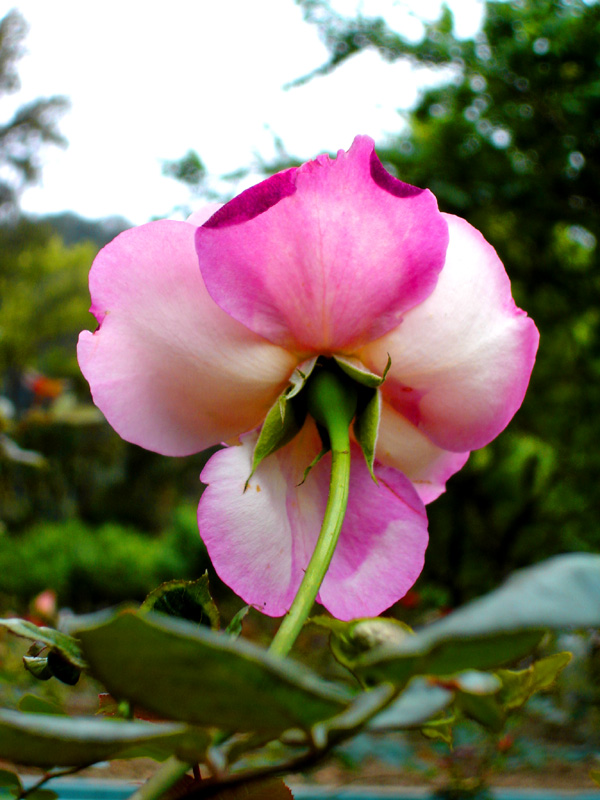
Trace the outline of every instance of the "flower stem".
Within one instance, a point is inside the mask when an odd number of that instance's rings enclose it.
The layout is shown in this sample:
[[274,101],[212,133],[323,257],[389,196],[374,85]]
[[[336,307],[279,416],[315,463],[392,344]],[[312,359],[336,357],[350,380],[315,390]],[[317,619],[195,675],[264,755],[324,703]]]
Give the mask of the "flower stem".
[[272,654],[283,657],[287,655],[300,632],[310,612],[332,558],[339,536],[347,506],[350,471],[350,444],[347,424],[338,427],[335,433],[329,430],[332,447],[332,456],[329,495],[321,531],[315,548],[295,598],[272,642],[269,650]]

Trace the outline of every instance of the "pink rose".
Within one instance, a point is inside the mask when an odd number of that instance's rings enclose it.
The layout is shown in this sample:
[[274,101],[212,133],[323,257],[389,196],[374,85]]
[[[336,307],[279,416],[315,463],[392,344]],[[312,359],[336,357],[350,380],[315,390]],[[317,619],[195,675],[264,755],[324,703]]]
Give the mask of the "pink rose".
[[425,505],[444,491],[446,480],[464,465],[470,451],[488,443],[507,425],[524,398],[539,341],[536,326],[513,302],[508,277],[494,249],[463,219],[440,213],[433,195],[389,176],[376,156],[372,139],[362,136],[333,160],[325,156],[275,175],[242,193],[207,219],[196,215],[187,222],[157,221],[123,233],[99,253],[90,272],[92,307],[100,328],[81,333],[77,355],[96,402],[118,433],[129,441],[167,455],[184,456],[220,442],[237,443],[213,455],[200,477],[207,485],[199,506],[199,529],[217,572],[244,600],[270,615],[284,615],[292,602],[318,536],[328,494],[329,460],[326,456],[299,486],[305,469],[322,447],[315,424],[309,416],[297,437],[260,463],[244,493],[259,427],[299,366],[315,357],[340,356],[381,376],[390,356],[392,365],[380,391],[382,404],[373,481],[359,446],[353,444],[349,503],[339,542],[317,599],[341,619],[378,614],[406,593],[421,572],[427,540]]

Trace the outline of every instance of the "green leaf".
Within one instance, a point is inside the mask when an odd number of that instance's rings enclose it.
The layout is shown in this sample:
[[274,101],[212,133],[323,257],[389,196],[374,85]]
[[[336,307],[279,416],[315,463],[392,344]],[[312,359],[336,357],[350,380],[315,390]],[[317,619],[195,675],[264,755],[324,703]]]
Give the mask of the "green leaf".
[[429,722],[421,728],[421,733],[428,739],[436,741],[442,741],[450,747],[452,747],[453,741],[453,726],[455,722],[455,717],[450,717],[438,720],[433,720]]
[[36,679],[46,681],[53,677],[68,685],[74,686],[78,681],[81,670],[66,659],[60,652],[50,649],[46,646],[39,648],[37,643],[33,644],[27,655],[23,657],[23,662],[25,669],[31,673]]
[[600,770],[595,769],[590,771],[590,777],[596,784],[600,786]]
[[276,658],[251,643],[195,626],[185,621],[148,613],[142,615],[127,611],[119,614],[102,613],[85,618],[78,630],[84,652],[93,673],[115,697],[125,698],[161,716],[232,730],[270,730],[279,732],[291,727],[306,728],[341,711],[353,697],[345,687],[325,682],[309,670],[289,660]]
[[15,635],[32,641],[41,643],[60,653],[72,665],[81,669],[86,667],[78,643],[74,638],[54,629],[46,627],[39,627],[28,621],[17,618],[10,619],[0,619],[0,626],[5,628]]
[[348,376],[361,385],[372,389],[376,389],[383,383],[391,365],[391,360],[388,354],[388,362],[382,376],[376,374],[369,371],[362,363],[359,359],[345,356],[333,356],[334,360],[338,365]]
[[396,692],[395,687],[391,684],[382,684],[367,692],[361,692],[348,707],[339,714],[325,721],[315,724],[312,729],[311,738],[314,745],[322,748],[331,740],[348,738],[349,733],[363,729],[365,725],[385,709],[389,704]]
[[504,670],[498,670],[497,675],[503,684],[498,698],[506,710],[513,710],[522,707],[534,693],[549,689],[555,682],[561,671],[568,665],[572,658],[572,654],[568,652],[561,652],[539,660],[530,665],[527,669],[518,671]]
[[58,794],[50,789],[40,788],[32,792],[27,795],[28,800],[55,800],[58,798]]
[[353,427],[356,440],[361,448],[373,480],[377,482],[373,469],[375,455],[375,451],[379,428],[381,412],[381,395],[379,390],[371,390],[364,398],[359,395],[359,406]]
[[230,635],[233,639],[237,639],[242,634],[242,626],[243,620],[249,612],[251,607],[248,604],[239,610],[232,619],[227,627],[225,632]]
[[29,693],[22,696],[18,704],[18,709],[23,712],[30,713],[58,715],[64,715],[64,711],[57,705],[45,699]]
[[24,668],[38,680],[46,681],[53,677],[53,673],[48,664],[48,658],[45,656],[24,656],[23,659]]
[[464,715],[474,720],[486,728],[498,734],[504,727],[506,720],[506,715],[504,710],[495,696],[489,695],[479,695],[463,693],[458,693],[456,700],[458,706]]
[[127,750],[144,745],[153,745],[168,754],[182,754],[188,759],[192,753],[197,761],[202,757],[209,743],[207,732],[192,729],[185,725],[174,723],[124,722],[100,718],[75,718],[42,714],[24,714],[16,711],[0,710],[0,758],[21,764],[45,767],[62,766],[68,767],[94,763],[103,760],[126,757]]
[[494,674],[473,670],[467,670],[455,675],[442,677],[438,679],[430,676],[429,681],[455,693],[456,706],[462,711],[464,715],[478,722],[485,727],[497,732],[503,728],[505,721],[505,714],[496,696],[502,686],[500,678]]
[[50,650],[47,658],[48,662],[48,666],[52,672],[53,676],[66,685],[73,686],[77,684],[82,671],[63,657],[62,653],[54,650]]
[[368,730],[382,733],[419,727],[434,717],[450,705],[454,698],[454,692],[440,686],[433,684],[428,680],[423,678],[415,678],[391,705],[371,720],[368,726]]
[[16,795],[21,792],[23,787],[20,779],[18,775],[8,770],[0,769],[0,790],[4,790],[6,789],[13,790]]
[[209,587],[208,572],[195,581],[175,580],[165,583],[153,590],[146,598],[140,609],[142,611],[154,611],[202,625],[208,626],[215,630],[220,629],[220,619],[218,609],[211,596]]
[[472,695],[491,695],[496,693],[501,689],[502,685],[501,681],[495,674],[473,670],[465,670],[465,671],[452,676],[448,679],[453,687],[460,692]]
[[370,682],[390,681],[403,684],[414,674],[448,675],[468,668],[485,669],[496,667],[521,657],[535,648],[546,629],[559,630],[569,628],[595,627],[600,625],[600,556],[585,554],[572,554],[554,558],[533,567],[519,571],[497,590],[473,602],[394,645],[383,646],[358,657],[351,667]]

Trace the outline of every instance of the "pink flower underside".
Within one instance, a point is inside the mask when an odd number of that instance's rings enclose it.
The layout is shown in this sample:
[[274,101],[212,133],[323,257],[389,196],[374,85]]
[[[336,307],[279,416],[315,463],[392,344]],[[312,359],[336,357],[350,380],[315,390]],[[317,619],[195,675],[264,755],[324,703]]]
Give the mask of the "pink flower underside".
[[[310,473],[305,483],[299,486],[304,469],[320,449],[320,441],[313,422],[309,419],[296,439],[261,463],[244,494],[243,487],[250,471],[256,433],[242,437],[242,444],[220,451],[211,458],[200,477],[207,485],[199,505],[198,516],[200,532],[216,570],[222,579],[247,602],[268,615],[281,616],[289,609],[315,545],[323,518],[329,486],[330,457],[326,456]],[[348,509],[336,551],[317,598],[335,617],[342,619],[379,614],[404,595],[421,573],[427,543],[427,521],[423,505],[409,481],[394,469],[376,466],[379,487],[372,481],[360,450],[353,445]]]
[[80,366],[92,389],[93,399],[119,434],[126,440],[167,455],[188,455],[260,425],[279,393],[286,387],[297,360],[293,355],[261,338],[220,309],[211,299],[203,284],[194,247],[194,226],[185,222],[159,221],[124,232],[98,254],[89,277],[93,303],[92,310],[100,324],[96,333],[82,332],[77,350]]
[[381,418],[376,450],[376,457],[382,464],[400,471],[412,482],[422,501],[427,504],[438,498],[445,490],[447,480],[464,466],[469,456],[469,452],[451,452],[437,446],[421,431],[386,403],[382,403]]
[[434,291],[420,304],[405,314],[400,325],[379,339],[360,349],[357,354],[369,369],[381,373],[390,355],[392,366],[382,389],[384,402],[402,414],[437,447],[460,454],[486,445],[504,429],[522,403],[535,359],[539,338],[538,332],[532,320],[513,303],[508,276],[495,251],[473,227],[460,218],[444,214],[449,228],[450,238],[445,264]]
[[197,231],[196,242],[200,266],[208,291],[219,306],[260,335],[300,355],[348,352],[396,328],[403,313],[431,294],[443,263],[447,242],[447,227],[432,194],[398,181],[385,172],[375,154],[372,139],[358,136],[347,153],[340,151],[335,161],[323,156],[298,168],[280,173],[245,192],[222,208]]

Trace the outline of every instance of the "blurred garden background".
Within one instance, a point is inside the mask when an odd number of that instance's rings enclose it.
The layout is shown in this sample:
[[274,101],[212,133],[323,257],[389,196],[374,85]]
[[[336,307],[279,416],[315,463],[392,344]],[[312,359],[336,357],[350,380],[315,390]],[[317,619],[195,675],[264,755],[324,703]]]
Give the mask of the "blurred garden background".
[[[581,0],[485,1],[481,25],[468,39],[455,33],[450,7],[407,36],[396,22],[397,1],[378,2],[372,14],[368,3],[278,0],[299,9],[298,26],[316,32],[326,49],[325,60],[287,82],[289,97],[307,85],[335,86],[336,76],[366,56],[385,70],[408,62],[428,77],[412,108],[401,110],[390,93],[385,134],[364,127],[346,131],[339,147],[348,148],[355,133],[374,134],[380,159],[398,178],[433,190],[442,210],[467,218],[495,246],[510,276],[516,302],[537,322],[542,339],[527,399],[509,427],[493,444],[472,455],[465,469],[450,481],[447,493],[429,508],[431,538],[425,569],[413,591],[391,612],[402,619],[442,612],[495,587],[513,570],[565,551],[600,551],[599,499],[600,457],[600,278],[598,258],[600,231],[600,3]],[[27,191],[39,178],[49,149],[74,145],[63,137],[70,100],[58,96],[19,103],[19,63],[27,44],[27,20],[18,3],[0,22],[0,103],[13,108],[0,122],[0,612],[32,613],[33,598],[48,589],[55,593],[57,606],[81,612],[126,600],[140,600],[162,580],[197,577],[210,567],[197,531],[198,476],[207,454],[181,459],[164,458],[121,441],[94,407],[74,356],[78,331],[95,326],[88,309],[87,274],[96,251],[131,222],[119,215],[93,220],[81,217],[76,198],[64,212],[43,215],[22,211]],[[178,158],[156,152],[165,187],[178,183],[190,208],[231,197],[246,183],[319,154],[300,152],[272,127],[270,149],[226,175],[209,170],[192,131]],[[236,610],[239,606],[211,574],[213,590]],[[577,702],[592,689],[585,680],[569,711],[578,714]],[[193,81],[196,101],[201,104],[202,75]],[[115,195],[129,176],[114,174]],[[202,3],[193,4],[201,26]],[[318,132],[319,113],[309,123]],[[222,101],[235,106],[235,95]]]

